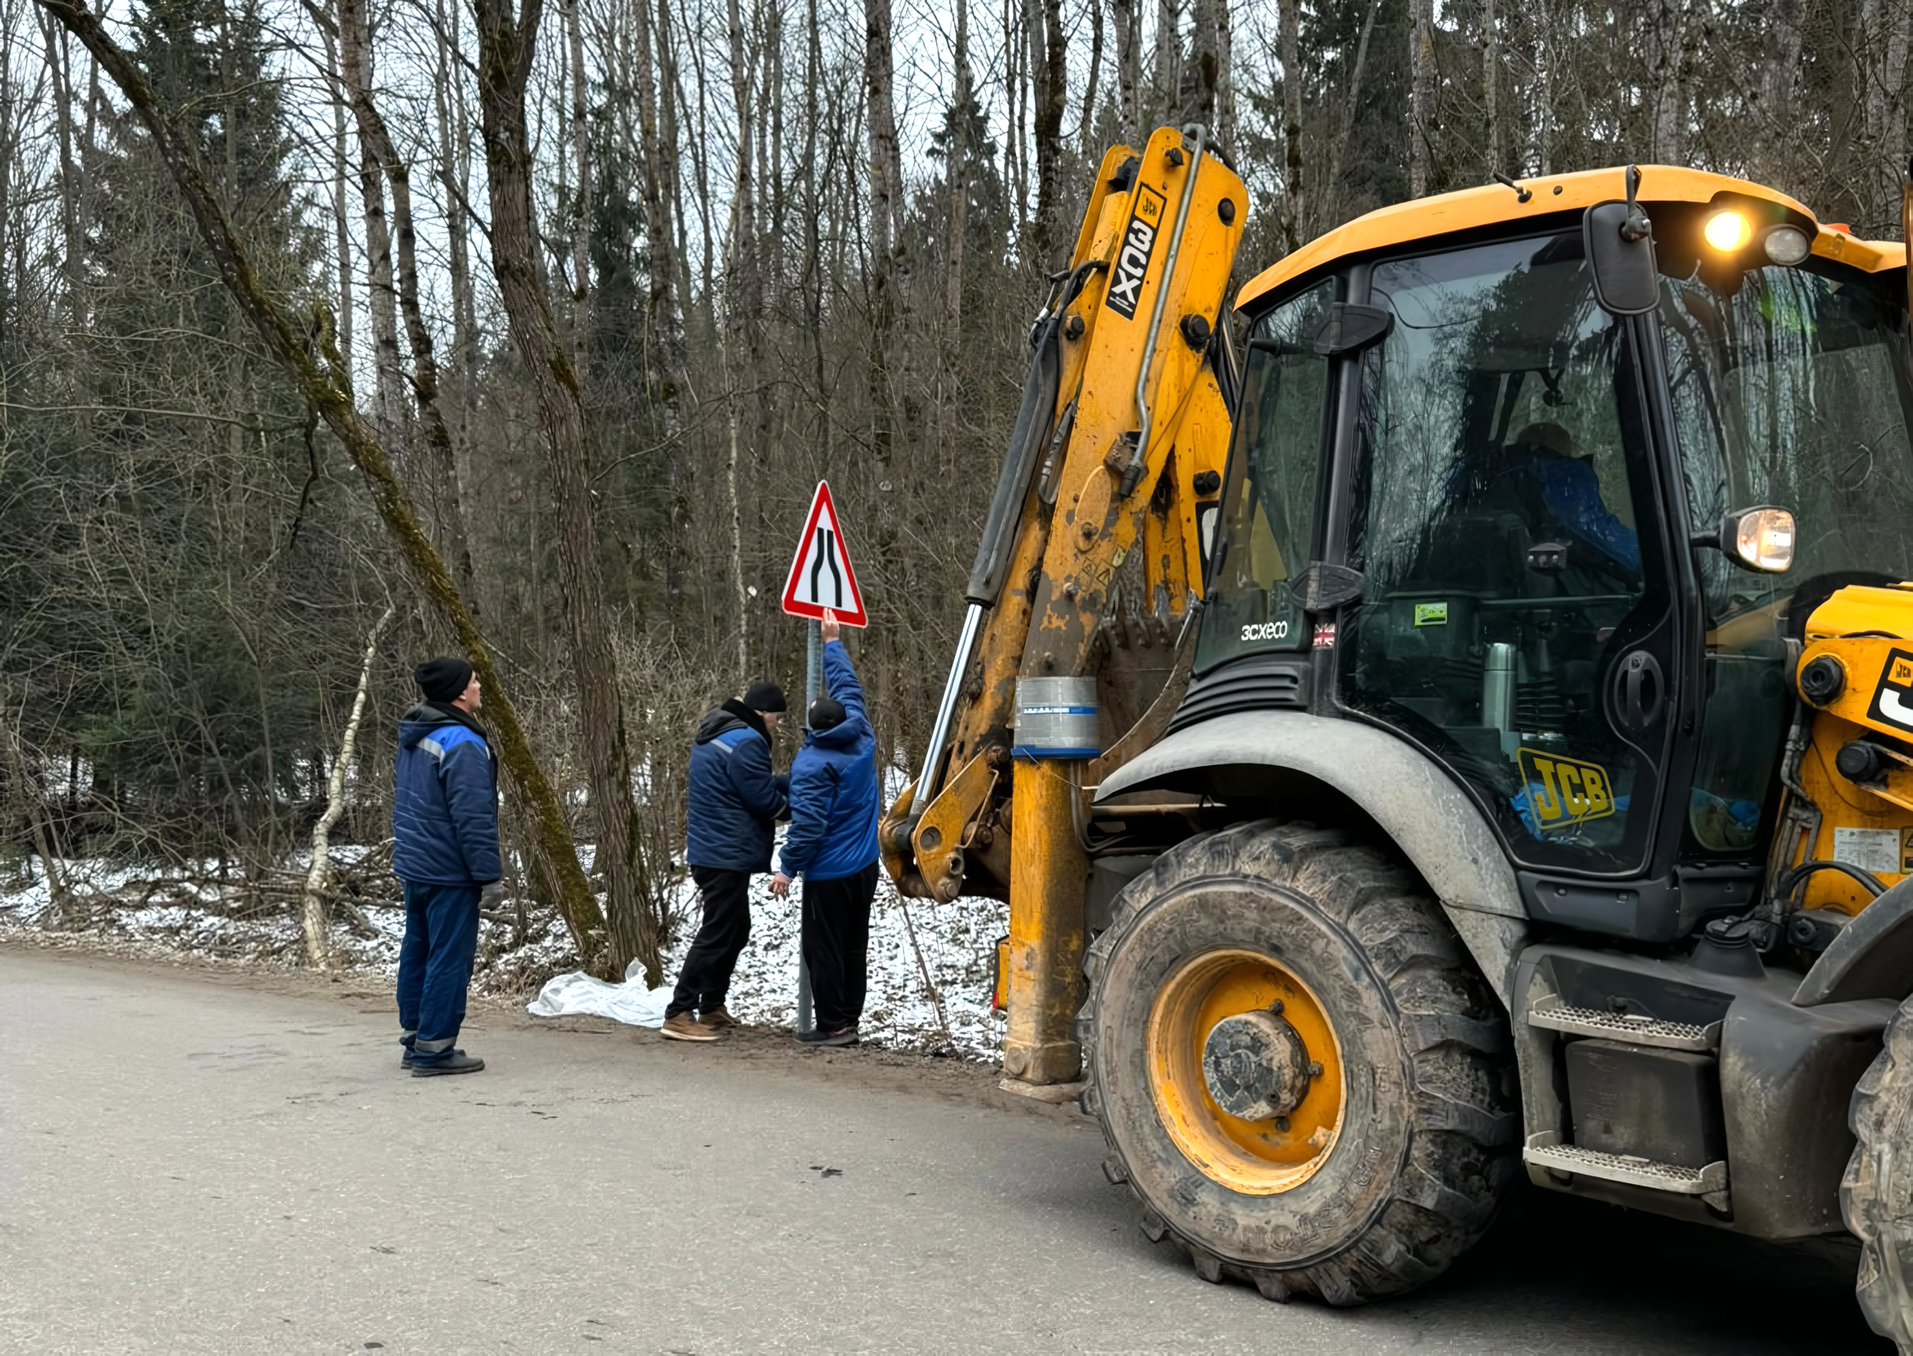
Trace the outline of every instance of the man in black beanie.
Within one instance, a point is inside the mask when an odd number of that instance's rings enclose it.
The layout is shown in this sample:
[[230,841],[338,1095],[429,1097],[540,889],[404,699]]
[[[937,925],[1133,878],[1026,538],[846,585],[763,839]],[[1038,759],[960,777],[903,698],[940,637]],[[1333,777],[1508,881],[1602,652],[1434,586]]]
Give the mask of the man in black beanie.
[[395,777],[393,870],[403,883],[407,915],[397,980],[403,1065],[416,1077],[476,1072],[485,1062],[454,1047],[465,1012],[481,908],[502,902],[495,759],[484,729],[472,718],[481,705],[481,684],[468,661],[444,656],[419,665],[413,672],[424,699],[401,719]]
[[743,696],[705,714],[696,732],[688,774],[687,859],[704,904],[701,926],[685,958],[660,1034],[667,1039],[702,1042],[715,1041],[719,1030],[739,1024],[724,1008],[728,985],[750,930],[748,887],[750,875],[770,870],[775,821],[785,814],[789,779],[771,771],[770,737],[788,706],[780,688],[768,681],[753,682]]

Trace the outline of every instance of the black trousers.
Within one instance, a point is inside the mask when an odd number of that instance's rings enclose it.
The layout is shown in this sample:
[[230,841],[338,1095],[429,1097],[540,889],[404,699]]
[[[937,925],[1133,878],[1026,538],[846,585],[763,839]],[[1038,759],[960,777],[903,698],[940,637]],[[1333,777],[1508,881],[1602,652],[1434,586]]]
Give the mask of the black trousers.
[[801,921],[803,957],[809,969],[816,1025],[820,1031],[834,1031],[859,1021],[866,998],[870,913],[879,869],[875,862],[856,874],[823,881],[804,880]]
[[707,1012],[723,1006],[734,968],[751,932],[748,894],[749,872],[693,865],[690,870],[702,896],[703,914],[700,928],[684,960],[674,993],[666,1011],[667,1018],[687,1011]]

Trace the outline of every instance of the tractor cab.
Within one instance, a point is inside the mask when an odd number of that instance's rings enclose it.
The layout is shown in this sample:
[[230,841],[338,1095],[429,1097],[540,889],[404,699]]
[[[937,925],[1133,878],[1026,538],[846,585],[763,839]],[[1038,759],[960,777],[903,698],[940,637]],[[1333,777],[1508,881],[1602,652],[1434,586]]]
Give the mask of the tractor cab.
[[1755,899],[1776,822],[1791,670],[1807,615],[1841,585],[1913,578],[1913,452],[1902,255],[1820,227],[1801,205],[1750,184],[1691,171],[1647,168],[1638,205],[1652,233],[1619,260],[1589,219],[1620,220],[1618,170],[1535,184],[1531,202],[1491,188],[1373,215],[1320,239],[1245,288],[1246,357],[1194,674],[1179,726],[1229,708],[1290,706],[1383,728],[1439,762],[1465,787],[1504,844],[1530,917],[1643,941],[1670,941]]

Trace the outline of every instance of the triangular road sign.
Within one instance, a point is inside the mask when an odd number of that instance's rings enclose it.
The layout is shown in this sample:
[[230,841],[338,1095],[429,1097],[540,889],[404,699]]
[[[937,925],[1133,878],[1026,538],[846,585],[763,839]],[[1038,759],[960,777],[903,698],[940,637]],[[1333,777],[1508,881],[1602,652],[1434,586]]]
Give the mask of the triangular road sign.
[[840,623],[860,627],[869,624],[827,483],[820,480],[782,597],[782,611],[797,616],[821,620],[824,610],[829,609]]

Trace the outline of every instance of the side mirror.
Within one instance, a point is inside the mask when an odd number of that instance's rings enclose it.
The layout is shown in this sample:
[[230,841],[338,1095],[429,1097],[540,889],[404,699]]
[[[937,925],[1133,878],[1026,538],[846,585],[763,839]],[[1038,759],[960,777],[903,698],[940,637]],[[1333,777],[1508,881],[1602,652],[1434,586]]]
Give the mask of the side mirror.
[[1776,506],[1758,506],[1727,513],[1717,533],[1696,535],[1694,544],[1718,547],[1742,568],[1757,573],[1777,574],[1786,572],[1793,565],[1796,537],[1795,518],[1789,509]]
[[1583,221],[1584,251],[1590,267],[1596,299],[1603,309],[1616,316],[1630,316],[1654,310],[1659,298],[1658,274],[1649,219],[1636,200],[1640,178],[1639,168],[1630,165],[1626,172],[1627,200],[1603,202],[1588,208]]

